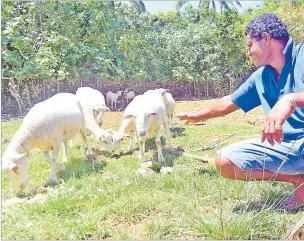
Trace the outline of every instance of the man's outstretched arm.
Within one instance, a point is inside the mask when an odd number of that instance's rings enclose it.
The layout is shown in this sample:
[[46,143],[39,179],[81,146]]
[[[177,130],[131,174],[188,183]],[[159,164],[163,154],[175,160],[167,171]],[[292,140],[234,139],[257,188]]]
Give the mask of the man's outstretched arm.
[[184,120],[185,124],[194,123],[212,118],[223,116],[228,114],[240,108],[231,101],[231,95],[222,98],[212,105],[199,111],[195,112],[181,112],[176,115],[180,120]]

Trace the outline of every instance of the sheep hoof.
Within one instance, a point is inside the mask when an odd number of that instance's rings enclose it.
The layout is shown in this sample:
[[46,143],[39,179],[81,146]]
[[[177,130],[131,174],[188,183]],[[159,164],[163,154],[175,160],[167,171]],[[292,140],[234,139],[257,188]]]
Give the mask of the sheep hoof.
[[176,149],[171,145],[169,146],[168,147],[169,152],[170,151],[174,151]]

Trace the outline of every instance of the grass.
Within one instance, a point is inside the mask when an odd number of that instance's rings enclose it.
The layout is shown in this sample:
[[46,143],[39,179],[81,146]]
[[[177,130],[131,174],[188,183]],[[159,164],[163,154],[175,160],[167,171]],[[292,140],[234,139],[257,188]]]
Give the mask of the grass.
[[[135,174],[141,163],[136,154],[124,155],[117,159],[113,159],[108,156],[100,156],[104,163],[92,166],[84,162],[84,151],[81,139],[77,137],[73,143],[77,144],[69,151],[69,160],[64,164],[68,169],[64,172],[58,172],[59,185],[54,186],[56,192],[48,197],[44,203],[18,204],[10,207],[8,211],[2,214],[2,239],[9,239],[121,239],[229,239],[281,239],[288,229],[293,225],[303,216],[303,212],[288,213],[280,209],[278,204],[282,197],[289,195],[292,190],[292,186],[285,183],[273,182],[246,182],[229,180],[219,176],[215,168],[195,160],[187,159],[164,152],[166,164],[175,166],[172,174],[156,174],[146,177]],[[259,126],[249,124],[242,118],[243,114],[239,111],[235,116],[207,121],[205,125],[193,126],[185,126],[179,123],[171,133],[172,141],[174,146],[180,145],[186,150],[190,151],[199,147],[198,141],[204,146],[233,133],[237,135],[219,144],[215,149],[195,153],[205,156],[213,157],[216,151],[226,145],[251,136],[258,136],[260,130]],[[43,160],[43,155],[35,148],[29,157],[29,169],[30,181],[33,186],[41,187],[46,184],[50,174],[50,164]],[[2,154],[21,123],[21,120],[12,120],[2,124]],[[2,201],[15,196],[14,191],[6,175],[2,172]],[[154,141],[147,141],[147,155],[148,159],[153,157],[156,151]],[[98,145],[91,138],[91,145]],[[62,151],[58,159],[62,160]]]

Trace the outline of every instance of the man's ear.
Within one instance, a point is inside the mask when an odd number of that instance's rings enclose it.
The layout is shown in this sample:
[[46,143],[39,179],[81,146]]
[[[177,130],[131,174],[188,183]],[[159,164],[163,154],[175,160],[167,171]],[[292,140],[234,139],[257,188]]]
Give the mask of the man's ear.
[[262,35],[262,37],[264,40],[267,47],[270,43],[271,37],[267,32],[263,32]]

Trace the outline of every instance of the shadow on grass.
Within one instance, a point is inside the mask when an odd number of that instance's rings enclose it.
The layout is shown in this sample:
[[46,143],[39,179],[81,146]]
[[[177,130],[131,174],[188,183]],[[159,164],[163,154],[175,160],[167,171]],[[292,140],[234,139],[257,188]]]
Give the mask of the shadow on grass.
[[214,167],[211,167],[206,165],[206,166],[199,168],[198,173],[201,175],[208,175],[212,177],[219,177],[219,173],[217,171]]
[[171,129],[170,130],[172,139],[173,138],[175,138],[181,136],[185,136],[185,128],[181,127],[176,127]]
[[104,170],[106,166],[106,162],[105,161],[101,161],[101,163],[95,164],[88,163],[86,160],[79,158],[72,158],[67,162],[63,164],[66,168],[66,170],[64,171],[60,171],[58,174],[59,179],[61,179],[65,181],[70,179],[71,178],[81,178],[95,172],[96,173],[102,173]]
[[287,212],[290,213],[296,213],[300,211],[304,211],[304,206],[295,208],[291,210],[286,208],[282,205],[283,203],[289,196],[269,193],[265,196],[264,200],[252,202],[245,203],[237,206],[233,209],[233,212],[254,212],[271,211],[269,210],[275,211],[281,213]]

